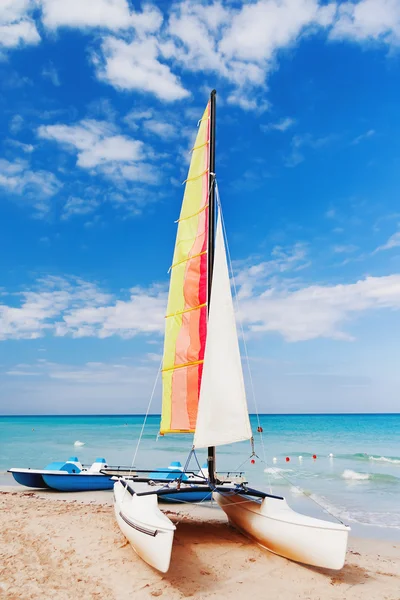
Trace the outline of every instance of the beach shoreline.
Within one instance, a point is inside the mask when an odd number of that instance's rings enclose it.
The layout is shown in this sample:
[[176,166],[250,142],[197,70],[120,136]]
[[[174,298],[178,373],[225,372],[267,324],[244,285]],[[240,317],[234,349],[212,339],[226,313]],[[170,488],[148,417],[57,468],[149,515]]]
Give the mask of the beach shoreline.
[[234,600],[249,594],[254,598],[279,597],[283,600],[300,599],[318,600],[357,599],[366,598],[392,600],[400,600],[400,543],[351,538],[345,567],[337,572],[303,566],[274,555],[258,546],[228,526],[224,513],[217,509],[200,506],[163,505],[163,509],[177,525],[170,571],[166,574],[159,574],[138,558],[119,530],[114,518],[111,492],[62,493],[3,485],[0,489],[0,532],[0,597],[9,600],[38,600],[55,598],[62,600],[105,598],[112,600],[147,599],[161,596],[172,600],[189,597],[198,600],[229,597]]

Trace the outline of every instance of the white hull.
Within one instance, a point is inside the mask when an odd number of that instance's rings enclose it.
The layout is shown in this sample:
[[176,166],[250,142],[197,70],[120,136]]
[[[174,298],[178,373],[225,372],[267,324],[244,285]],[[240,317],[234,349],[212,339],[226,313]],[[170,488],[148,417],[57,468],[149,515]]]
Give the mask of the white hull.
[[114,486],[114,506],[117,522],[122,532],[138,555],[151,566],[162,572],[167,572],[169,568],[174,534],[176,527],[159,509],[157,495],[141,496],[135,494],[131,495],[121,482],[117,481]]
[[254,540],[261,546],[274,553],[294,561],[314,566],[338,570],[343,567],[346,553],[349,527],[310,517],[297,513],[290,508],[284,499],[266,497],[260,502],[238,494],[222,494],[215,491],[214,498],[227,515],[231,523],[244,534]]

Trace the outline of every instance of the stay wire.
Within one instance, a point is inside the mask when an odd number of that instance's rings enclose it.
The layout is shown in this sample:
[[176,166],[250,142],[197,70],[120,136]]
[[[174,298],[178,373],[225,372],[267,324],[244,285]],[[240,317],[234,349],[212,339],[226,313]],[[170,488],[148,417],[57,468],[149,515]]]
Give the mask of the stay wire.
[[[159,377],[161,371],[162,363],[161,359],[150,397],[145,415],[143,421],[141,429],[133,457],[129,470],[129,475],[133,471],[136,460],[138,454],[139,448],[144,432],[145,427],[147,422],[147,420],[154,396]],[[124,487],[123,499],[128,488]]]

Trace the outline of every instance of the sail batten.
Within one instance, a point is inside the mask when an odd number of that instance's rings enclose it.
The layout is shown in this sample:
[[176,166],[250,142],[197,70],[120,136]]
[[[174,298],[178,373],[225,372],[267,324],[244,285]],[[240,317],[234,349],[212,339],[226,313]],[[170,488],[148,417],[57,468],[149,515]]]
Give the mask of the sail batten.
[[208,222],[209,180],[210,103],[209,102],[199,125],[198,132],[192,153],[178,225],[174,254],[170,271],[170,285],[165,324],[165,338],[162,370],[163,392],[160,433],[191,432],[195,429],[203,364],[207,325],[207,276]]

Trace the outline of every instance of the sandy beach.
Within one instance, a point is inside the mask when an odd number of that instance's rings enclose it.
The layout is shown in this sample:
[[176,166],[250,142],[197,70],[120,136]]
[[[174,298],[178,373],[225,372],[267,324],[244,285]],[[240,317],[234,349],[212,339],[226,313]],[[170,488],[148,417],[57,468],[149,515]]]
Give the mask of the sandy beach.
[[150,568],[138,558],[121,533],[114,519],[111,493],[62,494],[4,486],[0,493],[0,598],[10,600],[72,600],[101,599],[118,600],[162,597],[170,599],[191,598],[195,599],[247,597],[314,600],[359,599],[400,600],[400,543],[370,541],[351,538],[346,565],[341,572],[321,570],[296,564],[265,551],[229,527],[223,513],[216,509],[194,506],[164,507],[171,519],[179,523],[176,534],[170,571],[165,576]]

